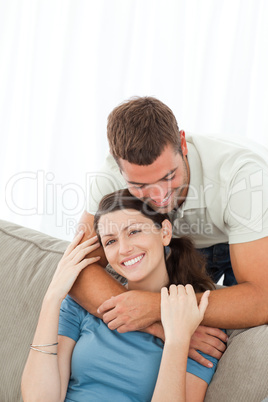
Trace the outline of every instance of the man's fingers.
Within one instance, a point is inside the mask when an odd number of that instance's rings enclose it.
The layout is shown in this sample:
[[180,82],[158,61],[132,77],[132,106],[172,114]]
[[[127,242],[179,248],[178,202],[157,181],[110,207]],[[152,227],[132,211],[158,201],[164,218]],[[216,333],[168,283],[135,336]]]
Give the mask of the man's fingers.
[[[118,329],[117,330],[121,327],[125,325],[124,317],[119,317],[113,320],[108,323],[108,328],[112,330]],[[119,330],[118,332],[120,332]],[[126,330],[125,332],[127,332]]]
[[206,367],[213,367],[213,363],[204,357],[194,349],[189,348],[189,357],[194,360],[201,364],[202,365]]
[[113,297],[107,300],[103,303],[101,305],[97,310],[98,314],[102,314],[111,309],[115,307],[116,305],[115,297]]
[[[208,335],[202,336],[203,335],[195,332],[192,337],[191,340],[190,347],[200,350],[205,353],[211,354],[208,352],[214,349],[220,351],[220,352],[224,352],[226,348],[226,344],[223,341],[216,337]],[[203,349],[206,348],[206,350]]]
[[200,330],[198,329],[203,329],[205,333],[209,335],[219,339],[220,340],[225,343],[228,341],[228,337],[226,333],[222,330],[218,328],[202,326],[199,326],[197,330],[198,331]]
[[193,336],[190,343],[190,348],[197,350],[201,350],[202,352],[210,355],[214,357],[219,358],[223,355],[222,354],[226,349],[226,344],[217,338],[213,337],[209,337],[211,338],[200,342],[200,339],[196,339],[195,335],[193,335]]
[[112,321],[116,319],[117,317],[117,315],[114,308],[113,309],[103,314],[102,320],[107,324]]
[[117,330],[120,333],[124,333],[132,331],[136,331],[138,329],[133,325],[122,325],[118,327]]

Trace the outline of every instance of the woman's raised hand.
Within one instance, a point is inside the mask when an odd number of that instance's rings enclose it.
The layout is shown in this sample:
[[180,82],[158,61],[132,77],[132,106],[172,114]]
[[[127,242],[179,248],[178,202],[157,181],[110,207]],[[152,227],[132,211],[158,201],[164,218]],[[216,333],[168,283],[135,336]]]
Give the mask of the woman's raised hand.
[[190,285],[182,286],[184,285],[171,285],[168,292],[168,288],[161,288],[161,319],[164,329],[166,342],[175,342],[179,339],[190,338],[202,320],[203,320],[204,314],[208,304],[208,299],[210,291],[207,291],[203,294],[198,307],[195,293],[193,287]]
[[84,268],[100,259],[100,256],[86,258],[87,255],[98,248],[100,244],[97,239],[97,236],[91,238],[80,244],[79,244],[83,237],[84,233],[85,232],[81,231],[75,236],[74,240],[70,243],[65,252],[58,265],[51,282],[47,293],[51,294],[60,299],[63,300],[68,293],[72,287],[79,274]]

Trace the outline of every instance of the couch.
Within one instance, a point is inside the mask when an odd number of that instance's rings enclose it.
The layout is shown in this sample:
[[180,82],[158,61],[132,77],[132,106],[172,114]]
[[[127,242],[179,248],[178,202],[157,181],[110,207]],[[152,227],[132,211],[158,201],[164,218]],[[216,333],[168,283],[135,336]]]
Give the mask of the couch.
[[[32,341],[43,297],[59,260],[68,244],[67,241],[60,240],[39,232],[8,222],[0,220],[0,312],[1,338],[0,345],[1,369],[0,378],[0,402],[15,402],[22,401],[20,390],[20,381],[23,369],[29,350],[29,346]],[[268,326],[261,327],[244,330],[229,331],[228,352],[223,355],[206,396],[206,402],[262,402],[268,394]],[[260,355],[256,355],[254,348],[256,342],[263,345]],[[238,356],[236,350],[238,344],[244,348],[244,353]],[[228,372],[222,368],[224,362],[228,363]]]

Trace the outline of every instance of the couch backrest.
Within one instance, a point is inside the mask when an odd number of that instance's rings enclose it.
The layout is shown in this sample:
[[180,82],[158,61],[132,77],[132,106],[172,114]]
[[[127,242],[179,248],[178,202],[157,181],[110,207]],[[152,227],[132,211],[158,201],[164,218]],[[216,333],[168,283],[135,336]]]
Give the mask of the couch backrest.
[[7,402],[13,402],[22,401],[20,389],[21,376],[29,350],[29,346],[32,341],[43,297],[50,282],[58,262],[69,242],[54,238],[42,233],[8,222],[0,220],[0,339],[0,354],[1,358],[0,373],[0,401]]

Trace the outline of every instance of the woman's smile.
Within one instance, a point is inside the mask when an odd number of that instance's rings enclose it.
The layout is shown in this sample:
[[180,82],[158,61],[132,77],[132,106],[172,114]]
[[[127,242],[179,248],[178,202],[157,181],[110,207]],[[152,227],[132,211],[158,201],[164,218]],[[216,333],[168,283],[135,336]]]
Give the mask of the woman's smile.
[[145,253],[144,253],[142,254],[141,254],[137,256],[126,259],[120,263],[125,267],[133,267],[139,264],[145,255]]
[[167,282],[167,274],[163,250],[164,245],[163,241],[164,237],[163,227],[157,227],[152,220],[145,216],[140,211],[124,209],[115,211],[101,216],[99,223],[99,232],[101,240],[108,262],[118,274],[127,279],[128,283],[128,289],[149,289],[153,291],[159,291],[162,286]]

